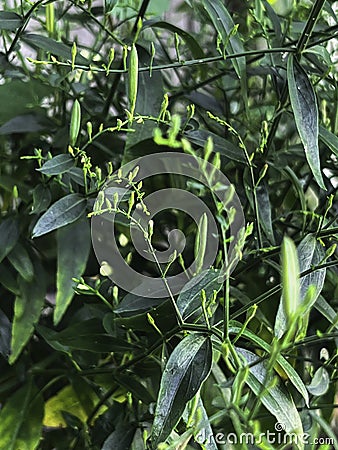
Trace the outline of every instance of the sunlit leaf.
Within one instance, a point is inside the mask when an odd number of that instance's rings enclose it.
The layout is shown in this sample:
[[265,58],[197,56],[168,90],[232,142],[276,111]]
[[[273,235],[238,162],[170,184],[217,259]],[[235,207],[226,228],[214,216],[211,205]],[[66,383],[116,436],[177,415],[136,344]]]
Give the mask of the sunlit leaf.
[[37,450],[42,431],[43,407],[43,399],[37,388],[29,381],[8,398],[7,402],[3,405],[0,414],[0,448],[4,450],[17,450],[21,449],[28,450]]

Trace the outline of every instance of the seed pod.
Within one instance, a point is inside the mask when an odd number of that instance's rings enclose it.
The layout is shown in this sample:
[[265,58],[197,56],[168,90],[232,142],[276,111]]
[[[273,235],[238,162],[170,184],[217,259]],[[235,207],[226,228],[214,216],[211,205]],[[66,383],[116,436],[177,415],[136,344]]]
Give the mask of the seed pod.
[[134,115],[136,105],[138,85],[138,55],[137,50],[135,45],[133,44],[130,56],[129,65],[129,96],[130,112],[132,118]]
[[71,146],[75,146],[78,136],[80,130],[81,118],[81,108],[80,103],[76,99],[73,105],[71,116],[69,141]]

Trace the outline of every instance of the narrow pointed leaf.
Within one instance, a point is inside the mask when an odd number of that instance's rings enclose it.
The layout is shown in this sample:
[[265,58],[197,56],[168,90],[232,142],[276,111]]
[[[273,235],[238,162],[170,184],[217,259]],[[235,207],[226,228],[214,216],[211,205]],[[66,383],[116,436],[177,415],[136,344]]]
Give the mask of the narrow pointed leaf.
[[19,237],[19,228],[18,223],[15,219],[11,218],[7,218],[0,223],[0,262],[9,254],[16,244]]
[[60,154],[45,162],[42,167],[37,170],[44,174],[49,176],[62,174],[70,170],[74,165],[74,159],[70,155],[64,154]]
[[165,441],[175,426],[182,415],[188,401],[192,399],[197,392],[210,371],[212,359],[212,349],[210,337],[194,334],[190,334],[180,342],[171,355],[162,376],[151,436],[152,441],[152,449],[156,449],[159,443]]
[[319,129],[319,137],[322,142],[324,142],[335,155],[338,156],[338,137],[334,134],[322,126],[320,126]]
[[42,397],[37,388],[30,382],[28,382],[11,396],[3,406],[0,413],[0,448],[4,450],[33,450],[38,448],[42,430],[42,423],[44,411],[44,406]]
[[[305,385],[299,375],[293,367],[283,356],[279,354],[276,360],[279,365],[284,371],[288,378],[304,399],[307,405],[309,405],[309,396]],[[271,354],[271,345],[258,336],[253,333],[247,329],[243,331],[240,323],[238,323],[238,326],[230,326],[229,332],[235,334],[242,332],[243,337],[245,337],[255,345],[258,345],[262,349],[268,354]],[[236,321],[231,321],[231,323],[237,323]]]
[[[253,353],[245,349],[237,348],[236,350],[244,357],[250,366],[249,371],[249,375],[246,382],[255,395],[257,395],[263,390],[262,403],[275,418],[277,422],[283,424],[286,433],[295,433],[301,437],[303,431],[301,419],[290,393],[285,386],[280,383],[271,387],[266,390],[265,387],[271,383],[271,376],[267,376],[267,362],[262,362],[255,364],[259,358]],[[298,439],[299,445],[301,444],[301,439]]]
[[32,236],[33,238],[41,236],[54,230],[74,222],[84,214],[86,207],[86,200],[78,194],[69,194],[56,202],[42,215],[34,227]]
[[54,312],[54,323],[58,324],[70,303],[75,293],[74,288],[76,285],[72,278],[80,278],[85,270],[91,246],[90,228],[88,222],[85,218],[84,220],[80,220],[61,228],[57,232],[57,285],[56,304]]
[[34,270],[32,262],[28,253],[25,247],[21,243],[17,243],[13,250],[9,253],[8,258],[9,261],[22,277],[25,280],[29,282],[33,279],[34,274]]
[[[224,44],[227,42],[229,34],[231,33],[235,26],[232,18],[221,0],[203,0],[203,5],[210,17],[215,28],[222,38]],[[238,34],[236,34],[230,38],[227,48],[229,49],[229,53],[235,54],[244,52],[244,48],[242,43]],[[245,79],[246,75],[246,64],[245,57],[239,57],[232,60],[233,65],[237,74],[240,79]]]
[[306,73],[294,56],[290,54],[288,59],[287,68],[287,75],[290,99],[295,118],[297,129],[304,147],[306,157],[316,181],[322,189],[326,189],[323,181],[320,164],[318,140],[319,131],[318,120],[318,110],[316,97],[311,83]]
[[38,322],[43,305],[46,293],[45,276],[41,267],[37,266],[34,271],[35,277],[30,283],[20,278],[19,282],[20,294],[16,297],[14,309],[14,318],[12,330],[11,353],[9,361],[12,365],[14,363],[30,338],[34,330],[34,325]]
[[218,292],[222,286],[222,281],[219,277],[220,275],[219,271],[210,269],[205,271],[204,271],[189,281],[179,295],[177,302],[177,306],[183,319],[186,319],[199,310],[201,311],[201,290],[204,289],[206,294],[206,298],[208,299],[212,296],[214,291]]
[[22,25],[22,18],[17,14],[13,12],[7,11],[0,11],[0,30],[14,30],[18,28]]

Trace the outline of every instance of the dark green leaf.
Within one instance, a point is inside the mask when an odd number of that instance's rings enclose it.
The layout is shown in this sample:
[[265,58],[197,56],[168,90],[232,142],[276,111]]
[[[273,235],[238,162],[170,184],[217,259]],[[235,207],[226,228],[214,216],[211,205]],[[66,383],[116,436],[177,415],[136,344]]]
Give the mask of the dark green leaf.
[[15,219],[11,218],[7,218],[0,223],[0,262],[6,257],[16,244],[19,237],[19,228],[18,223]]
[[128,313],[128,315],[137,314],[148,310],[158,305],[163,302],[163,299],[149,298],[141,297],[131,293],[128,293],[122,300],[119,304],[114,310],[115,313],[123,315]]
[[85,270],[91,246],[90,226],[87,219],[79,220],[57,230],[57,244],[58,248],[57,259],[57,285],[56,304],[54,312],[54,323],[58,324],[70,303],[74,295],[74,289],[75,285],[73,278],[80,278]]
[[186,43],[195,59],[203,58],[205,53],[197,41],[192,35],[178,27],[170,23],[156,19],[151,19],[143,23],[143,29],[150,28],[159,28],[168,30],[179,35]]
[[20,294],[19,293],[19,289],[17,281],[13,274],[13,271],[9,269],[8,265],[6,261],[4,261],[0,266],[0,284],[1,284],[7,289],[16,295]]
[[25,114],[14,117],[0,127],[0,135],[7,135],[15,133],[19,134],[24,133],[32,133],[41,131],[47,129],[51,128],[52,124],[50,120],[38,114]]
[[319,295],[316,302],[314,306],[330,323],[335,325],[336,330],[338,330],[338,313],[332,307],[324,298],[323,296]]
[[5,11],[0,11],[0,29],[5,30],[10,30],[8,31],[14,30],[18,28],[22,25],[22,18],[17,14],[13,12]]
[[192,278],[180,293],[177,302],[177,306],[184,320],[188,319],[193,314],[197,312],[202,313],[201,302],[201,289],[205,290],[207,300],[210,300],[214,291],[218,292],[221,288],[223,284],[219,271],[215,270],[209,269]]
[[108,437],[104,442],[101,450],[129,450],[135,433],[135,429],[130,425],[126,425],[120,424],[116,428]]
[[318,184],[322,189],[326,189],[323,181],[320,164],[318,140],[318,135],[319,131],[318,124],[318,113],[317,102],[314,90],[305,71],[294,56],[290,54],[288,59],[287,68],[287,74],[290,99],[295,118],[297,128],[304,147],[306,157],[313,174]]
[[334,134],[322,126],[320,126],[319,129],[319,137],[322,142],[324,142],[335,155],[338,156],[338,137]]
[[210,371],[212,360],[212,347],[210,338],[196,334],[190,334],[179,343],[170,356],[162,376],[151,436],[152,442],[152,448],[156,449],[159,443],[165,441],[183,413],[187,402],[192,399],[197,392]]
[[32,210],[30,214],[38,214],[45,211],[49,207],[52,198],[51,193],[48,187],[44,185],[38,185],[34,188],[33,193],[33,201]]
[[[53,88],[42,83],[32,78],[27,82],[19,80],[8,81],[4,84],[0,85],[0,104],[7,106],[0,108],[0,123],[4,124],[11,119],[24,114],[28,115],[32,113],[32,105],[41,104],[42,99],[53,92]],[[19,124],[24,127],[26,126],[23,121]]]
[[34,270],[32,262],[27,251],[25,247],[19,243],[17,243],[13,250],[8,254],[8,258],[13,267],[17,270],[24,280],[31,281],[34,275]]
[[43,271],[41,266],[37,265],[34,270],[35,278],[30,283],[20,278],[19,282],[20,294],[15,298],[14,317],[12,332],[11,351],[9,362],[13,364],[16,360],[30,338],[34,330],[34,325],[38,322],[45,298],[46,292],[46,275]]
[[[69,60],[71,59],[71,47],[61,42],[58,42],[48,37],[37,34],[25,34],[22,38],[22,40],[33,47],[40,49],[59,57]],[[88,60],[82,56],[78,53],[75,60],[77,64],[88,64]]]
[[75,350],[80,350],[98,353],[106,353],[115,351],[121,353],[132,350],[135,350],[136,346],[131,344],[124,340],[105,333],[105,331],[102,326],[101,322],[95,319],[90,319],[69,327],[60,332],[56,332],[48,328],[39,325],[36,328],[39,334],[45,339],[48,344],[58,351],[69,353]]
[[214,133],[204,130],[200,129],[198,130],[189,131],[183,134],[190,142],[199,146],[203,148],[208,138],[211,137],[213,141],[214,147],[214,151],[219,153],[227,158],[245,164],[245,158],[243,154],[243,150],[237,147],[230,142]]
[[69,155],[65,154],[61,154],[56,156],[44,163],[42,167],[37,170],[48,176],[57,175],[67,172],[73,167],[75,163],[73,158]]
[[7,401],[2,407],[0,414],[0,448],[4,450],[17,450],[21,449],[28,450],[35,450],[38,446],[40,440],[42,429],[42,423],[44,412],[44,407],[43,399],[37,388],[30,382],[29,382],[16,391]]
[[86,207],[86,200],[78,194],[69,194],[56,202],[40,217],[33,230],[32,236],[33,238],[41,236],[54,230],[74,222],[84,214]]
[[[258,209],[260,219],[260,223],[264,231],[267,238],[272,245],[275,245],[275,241],[272,223],[271,212],[271,205],[270,203],[268,187],[264,181],[262,181],[256,190],[257,195]],[[248,197],[253,198],[250,194]]]
[[149,404],[155,401],[154,397],[150,393],[136,378],[123,374],[125,375],[114,375],[114,380],[120,385],[126,388],[130,392],[132,393],[135,398],[141,401],[145,404]]
[[11,333],[11,324],[8,318],[0,308],[0,353],[3,357],[7,359],[8,356],[10,351]]

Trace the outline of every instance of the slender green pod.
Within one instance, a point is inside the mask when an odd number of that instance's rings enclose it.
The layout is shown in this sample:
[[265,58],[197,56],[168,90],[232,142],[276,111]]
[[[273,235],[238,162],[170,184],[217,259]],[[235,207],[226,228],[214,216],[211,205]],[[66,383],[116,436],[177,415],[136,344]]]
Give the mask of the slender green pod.
[[129,75],[128,79],[129,83],[129,100],[131,120],[133,119],[136,105],[138,86],[138,55],[137,50],[135,44],[133,44],[131,51],[129,62]]
[[81,108],[80,104],[78,100],[75,100],[73,106],[71,115],[70,130],[69,138],[70,144],[71,146],[75,146],[79,133],[80,129],[81,119]]

